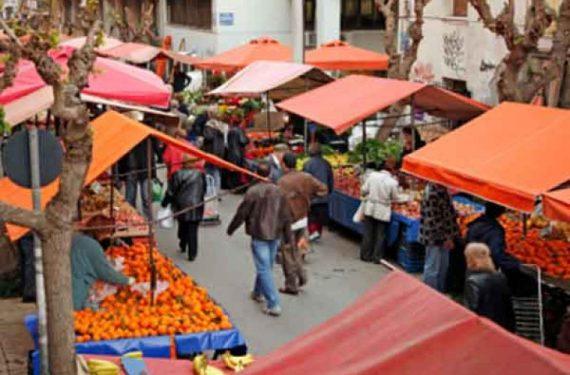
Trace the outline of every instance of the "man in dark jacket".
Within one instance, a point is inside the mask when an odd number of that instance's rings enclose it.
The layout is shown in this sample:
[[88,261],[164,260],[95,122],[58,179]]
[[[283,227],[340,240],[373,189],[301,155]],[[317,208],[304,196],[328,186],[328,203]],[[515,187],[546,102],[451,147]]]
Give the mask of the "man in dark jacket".
[[[209,119],[206,124],[203,133],[203,143],[202,148],[203,150],[220,158],[223,158],[225,154],[226,140],[228,129],[228,125],[220,120],[220,117],[215,108],[209,108],[208,115]],[[206,173],[214,178],[216,194],[218,194],[221,188],[221,174],[218,167],[210,163],[205,164]]]
[[[264,311],[267,315],[279,316],[281,312],[279,297],[275,284],[272,271],[281,238],[287,245],[293,245],[294,241],[291,231],[291,220],[290,213],[286,198],[280,189],[273,183],[262,181],[248,189],[238,209],[227,230],[227,234],[231,236],[245,221],[246,232],[253,239],[251,244],[256,272],[255,285],[251,295],[252,299],[261,303],[265,298],[266,304]],[[262,177],[269,177],[270,168],[267,162],[261,161],[258,166],[258,174]]]
[[191,207],[198,206],[185,212],[177,217],[178,225],[178,234],[180,251],[185,252],[188,248],[188,257],[189,261],[194,261],[197,255],[198,249],[198,230],[200,222],[203,218],[204,208],[203,202],[206,191],[206,183],[204,174],[195,168],[196,159],[190,157],[184,153],[182,169],[173,174],[168,184],[168,189],[162,204],[163,208],[170,204],[174,213],[187,209]]
[[307,282],[307,276],[303,266],[301,250],[298,245],[306,236],[306,231],[308,224],[308,215],[311,201],[313,198],[326,196],[328,192],[327,186],[322,183],[307,173],[296,170],[296,156],[292,153],[286,153],[283,158],[285,173],[280,179],[278,183],[279,187],[286,196],[291,213],[292,221],[292,229],[295,239],[295,244],[281,246],[282,265],[285,278],[285,287],[279,291],[288,294],[297,295],[299,291],[299,286],[304,286]]
[[[228,132],[226,160],[241,167],[244,165],[245,152],[245,148],[248,144],[249,140],[243,129],[237,124],[233,124]],[[228,179],[227,177],[228,189],[234,189],[240,185],[240,172],[228,171],[227,173]]]
[[[309,174],[327,186],[329,194],[334,190],[334,179],[332,167],[328,161],[322,157],[321,144],[315,143],[309,147],[309,152],[310,158],[303,167],[303,171]],[[312,200],[309,216],[309,230],[310,234],[317,237],[321,237],[323,226],[328,222],[328,195],[320,197],[317,197]]]
[[504,273],[508,280],[511,289],[515,295],[520,296],[531,294],[536,291],[536,283],[528,276],[521,272],[522,265],[520,261],[506,252],[505,230],[498,220],[505,212],[505,208],[488,201],[485,206],[485,213],[468,225],[468,229],[466,237],[466,243],[477,242],[486,244],[490,249],[493,261],[500,270]]

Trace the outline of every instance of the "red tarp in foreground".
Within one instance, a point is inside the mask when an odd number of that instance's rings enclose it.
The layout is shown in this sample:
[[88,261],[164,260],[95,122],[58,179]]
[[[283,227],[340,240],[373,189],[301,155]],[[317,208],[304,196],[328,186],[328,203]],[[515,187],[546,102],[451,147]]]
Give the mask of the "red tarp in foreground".
[[529,212],[534,210],[536,200],[542,195],[566,182],[570,177],[570,154],[568,150],[570,137],[570,111],[567,110],[504,102],[497,107],[467,124],[445,135],[436,141],[405,157],[402,169],[407,173],[463,191],[514,209]]
[[259,360],[244,374],[436,374],[440,375],[523,374],[570,374],[570,356],[543,347],[509,333],[486,319],[479,317],[410,276],[399,271],[393,271],[351,306],[335,317]]
[[342,133],[359,122],[394,104],[401,102],[409,103],[412,97],[416,107],[436,116],[454,120],[468,120],[485,112],[489,107],[476,101],[441,88],[414,82],[357,75],[351,75],[284,101],[276,105],[282,110],[296,114],[332,129],[338,134]]
[[[253,177],[261,178],[255,174],[217,157],[202,151],[187,143],[176,139],[115,112],[109,111],[95,119],[91,124],[93,132],[93,157],[84,183],[88,184],[92,182],[138,144],[150,136],[154,137],[165,143],[175,145],[189,154],[225,169],[247,174]],[[1,178],[0,183],[0,201],[22,208],[31,209],[32,205],[31,191],[20,187],[14,184],[7,178]],[[42,189],[41,195],[43,208],[54,197],[58,190],[59,181],[56,181]],[[8,235],[14,241],[23,236],[29,230],[8,224]]]

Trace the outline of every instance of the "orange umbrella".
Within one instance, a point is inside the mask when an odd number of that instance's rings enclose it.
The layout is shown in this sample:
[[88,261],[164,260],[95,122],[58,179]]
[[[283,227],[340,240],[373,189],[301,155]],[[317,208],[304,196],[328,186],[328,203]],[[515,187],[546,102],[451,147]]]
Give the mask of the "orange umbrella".
[[306,57],[306,63],[320,68],[326,70],[374,70],[379,71],[388,69],[389,59],[389,55],[382,54],[352,46],[345,42],[337,40],[324,44],[319,48],[307,52]]
[[198,64],[197,67],[207,70],[225,71],[230,72],[238,70],[246,66],[255,61],[263,60],[276,61],[292,61],[292,50],[288,47],[269,37],[262,37],[257,39],[252,40],[247,44],[237,47],[205,60]]

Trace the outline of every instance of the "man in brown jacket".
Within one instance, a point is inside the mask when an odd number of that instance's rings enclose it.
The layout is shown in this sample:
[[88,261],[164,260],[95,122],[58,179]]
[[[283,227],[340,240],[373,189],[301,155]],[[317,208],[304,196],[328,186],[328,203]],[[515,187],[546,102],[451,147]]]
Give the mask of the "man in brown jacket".
[[[276,256],[281,240],[288,244],[293,244],[294,240],[291,231],[291,223],[290,211],[285,196],[274,183],[263,181],[249,188],[234,217],[228,227],[227,232],[230,236],[245,222],[247,234],[253,239],[251,244],[256,272],[256,278],[254,288],[251,295],[252,299],[260,303],[265,300],[267,304],[263,311],[268,315],[277,316],[281,315],[281,310],[278,293],[274,283],[272,270],[274,265]],[[263,177],[268,177],[270,173],[270,167],[267,162],[263,161],[258,164],[258,174]]]
[[308,215],[311,202],[314,198],[328,195],[328,187],[307,173],[296,170],[296,156],[292,153],[288,153],[284,155],[283,161],[285,170],[284,176],[278,181],[278,185],[285,195],[291,212],[292,222],[291,228],[296,241],[292,244],[285,244],[281,247],[282,265],[285,278],[285,287],[280,289],[280,292],[293,295],[297,295],[299,291],[299,286],[304,286],[307,282],[307,276],[303,266],[300,244],[304,238],[307,244],[306,240],[308,221]]

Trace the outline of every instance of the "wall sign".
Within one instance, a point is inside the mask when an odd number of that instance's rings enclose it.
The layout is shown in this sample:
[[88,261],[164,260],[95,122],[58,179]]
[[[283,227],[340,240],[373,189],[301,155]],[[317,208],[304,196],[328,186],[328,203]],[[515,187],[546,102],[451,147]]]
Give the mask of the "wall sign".
[[232,12],[220,12],[219,15],[219,22],[220,26],[233,26],[234,24],[234,13]]

